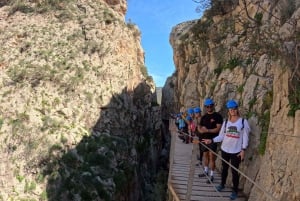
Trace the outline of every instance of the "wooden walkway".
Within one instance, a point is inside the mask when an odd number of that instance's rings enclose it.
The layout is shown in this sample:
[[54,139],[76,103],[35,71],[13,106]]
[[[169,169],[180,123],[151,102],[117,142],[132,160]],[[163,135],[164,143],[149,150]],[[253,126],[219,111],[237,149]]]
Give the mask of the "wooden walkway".
[[[175,128],[170,129],[172,134],[172,140],[170,156],[170,161],[169,180],[168,184],[169,192],[171,198],[168,200],[177,201],[228,201],[232,190],[227,185],[222,192],[217,192],[215,188],[216,185],[220,184],[221,178],[219,171],[214,173],[214,182],[208,184],[205,182],[209,179],[207,177],[203,177],[199,178],[197,174],[203,173],[203,167],[195,165],[199,162],[196,158],[199,153],[199,149],[198,144],[186,144],[181,141],[178,137]],[[245,199],[240,193],[236,201],[245,201]],[[229,180],[228,183],[232,183]]]

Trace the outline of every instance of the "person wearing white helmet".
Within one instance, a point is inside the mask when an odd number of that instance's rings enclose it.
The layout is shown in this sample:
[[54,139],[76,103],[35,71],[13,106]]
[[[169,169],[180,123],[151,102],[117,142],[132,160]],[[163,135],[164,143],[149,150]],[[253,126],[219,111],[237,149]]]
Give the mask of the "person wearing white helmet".
[[[215,111],[214,106],[214,102],[211,98],[207,98],[206,100],[205,98],[204,105],[206,110],[206,114],[203,115],[201,119],[200,124],[198,127],[198,130],[200,134],[200,139],[211,139],[217,136],[221,128],[223,122],[223,118],[219,113]],[[204,160],[203,162],[204,164],[204,173],[197,176],[201,177],[210,176],[210,179],[207,180],[207,183],[213,182],[214,180],[215,163],[216,157],[212,152],[216,152],[217,148],[217,144],[216,143],[212,143],[206,146],[209,148],[204,147],[202,144],[202,148]],[[209,172],[209,167],[210,169],[210,175]]]
[[[221,151],[222,157],[225,161],[229,162],[230,160],[231,165],[237,169],[239,168],[240,162],[244,160],[245,155],[245,151],[248,145],[250,129],[250,127],[247,120],[241,117],[238,110],[238,103],[234,100],[229,100],[226,105],[228,112],[228,120],[224,121],[221,129],[219,135],[211,139],[203,139],[202,141],[206,144],[210,144],[216,142],[222,142],[221,147]],[[238,172],[232,168],[232,176],[233,190],[230,196],[230,200],[234,200],[238,197],[239,176]],[[228,170],[229,166],[226,162],[222,161],[222,165],[221,184],[216,187],[217,191],[222,191],[225,187],[226,180],[228,175]]]

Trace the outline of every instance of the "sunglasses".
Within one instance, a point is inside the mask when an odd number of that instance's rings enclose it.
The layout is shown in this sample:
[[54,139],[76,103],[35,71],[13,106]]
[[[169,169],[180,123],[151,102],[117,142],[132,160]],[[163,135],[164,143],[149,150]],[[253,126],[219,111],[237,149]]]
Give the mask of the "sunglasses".
[[208,105],[204,107],[208,108],[213,108],[215,106],[213,105]]

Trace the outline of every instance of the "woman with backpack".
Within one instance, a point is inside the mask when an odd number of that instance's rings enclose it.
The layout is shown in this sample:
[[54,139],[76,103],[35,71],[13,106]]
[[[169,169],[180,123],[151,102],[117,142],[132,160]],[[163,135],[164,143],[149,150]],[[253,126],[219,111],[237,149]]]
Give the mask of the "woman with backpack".
[[[212,139],[205,139],[201,140],[206,144],[217,142],[222,142],[221,147],[221,154],[223,159],[228,162],[230,161],[231,165],[237,169],[238,169],[240,164],[244,159],[245,155],[245,151],[248,145],[250,129],[249,125],[247,120],[241,117],[238,108],[237,102],[233,100],[229,100],[226,105],[228,112],[228,120],[224,121],[218,136],[217,136]],[[230,196],[230,200],[234,200],[238,197],[239,176],[238,172],[232,168],[232,176],[233,190]],[[216,187],[217,191],[222,191],[225,187],[226,180],[228,175],[228,170],[229,166],[226,162],[222,161],[221,184]]]

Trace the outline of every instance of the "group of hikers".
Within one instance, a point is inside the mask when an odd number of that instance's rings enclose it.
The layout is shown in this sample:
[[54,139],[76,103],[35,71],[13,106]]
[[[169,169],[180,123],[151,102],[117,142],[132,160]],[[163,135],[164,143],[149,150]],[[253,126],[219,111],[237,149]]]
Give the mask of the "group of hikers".
[[[216,188],[217,191],[221,191],[225,188],[226,180],[228,175],[229,163],[238,170],[240,164],[244,159],[245,155],[245,151],[248,145],[250,129],[247,119],[240,116],[238,103],[234,100],[227,101],[226,106],[228,112],[228,116],[224,121],[221,114],[215,111],[215,104],[212,98],[208,98],[204,100],[205,114],[203,115],[200,107],[190,108],[176,115],[175,123],[178,129],[179,137],[185,143],[191,143],[196,136],[199,140],[199,164],[204,166],[204,173],[197,176],[201,177],[205,177],[209,178],[206,183],[210,183],[214,181],[215,162],[216,158],[215,153],[218,147],[218,143],[221,142],[221,156],[226,162],[222,160],[221,183]],[[234,200],[238,197],[239,175],[235,169],[231,168],[232,172],[232,176],[233,190],[230,196],[230,200]]]

